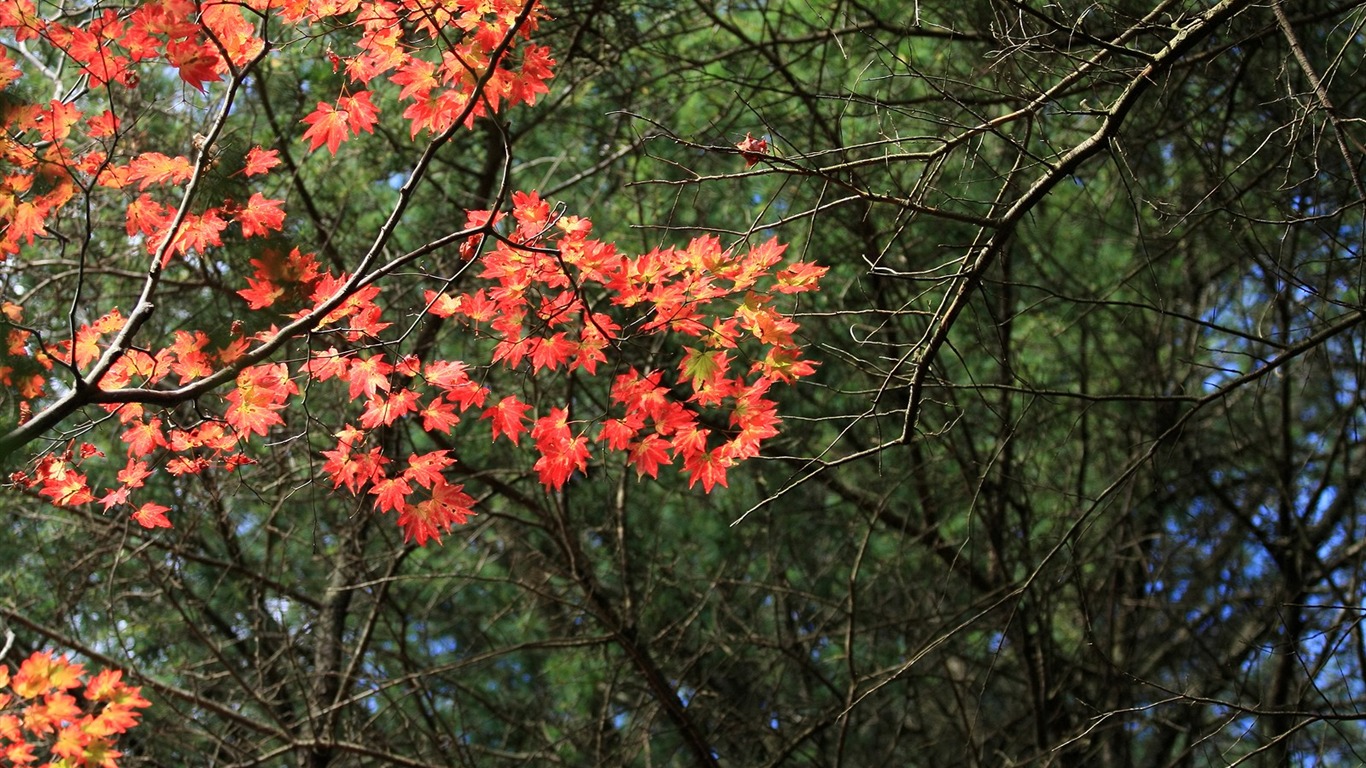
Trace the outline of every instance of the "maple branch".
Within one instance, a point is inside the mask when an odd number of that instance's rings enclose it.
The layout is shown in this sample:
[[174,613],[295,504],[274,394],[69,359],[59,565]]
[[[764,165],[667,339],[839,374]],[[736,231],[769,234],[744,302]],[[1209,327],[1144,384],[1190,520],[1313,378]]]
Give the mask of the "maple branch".
[[[294,338],[310,333],[330,314],[358,290],[438,245],[429,244],[373,271],[369,271],[392,238],[438,150],[454,136],[475,111],[487,85],[497,72],[497,66],[535,10],[535,0],[527,0],[497,47],[489,54],[490,65],[474,84],[474,94],[447,128],[429,141],[398,191],[398,199],[352,274],[335,295],[221,369],[190,384],[171,390],[136,387],[100,391],[98,384],[121,356],[130,350],[133,338],[155,312],[154,296],[171,249],[213,158],[209,150],[221,133],[231,111],[231,107],[247,73],[270,51],[267,45],[231,79],[216,118],[210,126],[179,207],[164,238],[152,257],[141,293],[126,322],[84,378],[77,373],[71,390],[28,420],[0,436],[0,465],[19,449],[87,405],[106,403],[139,403],[171,405],[192,400],[235,379],[239,372],[264,360]],[[477,231],[473,230],[439,239],[438,244],[449,242]]]
[[0,467],[13,452],[63,421],[73,413],[86,405],[96,402],[93,395],[98,389],[98,384],[120,357],[132,348],[132,340],[155,311],[154,297],[171,248],[188,214],[205,176],[214,158],[208,150],[220,134],[230,115],[232,106],[246,74],[267,53],[264,49],[236,76],[231,79],[217,114],[207,130],[204,147],[199,153],[177,211],[162,242],[152,255],[139,297],[123,326],[86,375],[82,376],[76,368],[73,354],[74,385],[69,392],[22,424],[0,436]]

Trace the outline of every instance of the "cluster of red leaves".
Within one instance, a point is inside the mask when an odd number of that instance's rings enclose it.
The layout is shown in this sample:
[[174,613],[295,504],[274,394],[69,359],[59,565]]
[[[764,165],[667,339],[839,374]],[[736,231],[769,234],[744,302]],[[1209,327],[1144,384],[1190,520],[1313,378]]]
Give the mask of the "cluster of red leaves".
[[[239,293],[249,311],[268,312],[278,324],[309,320],[296,339],[309,341],[311,354],[301,363],[274,362],[252,349],[281,347],[278,325],[249,336],[235,326],[229,338],[181,329],[159,346],[116,343],[131,321],[116,308],[75,330],[74,338],[41,343],[14,303],[3,306],[8,332],[0,380],[18,390],[20,419],[26,419],[54,369],[102,392],[177,388],[229,370],[235,377],[215,412],[211,397],[197,400],[202,420],[189,425],[127,397],[98,400],[118,423],[127,452],[123,468],[97,492],[82,467],[102,453],[87,444],[49,452],[9,480],[60,505],[99,503],[108,511],[125,508],[144,527],[169,527],[169,506],[134,498],[157,467],[177,476],[250,465],[249,444],[286,426],[290,406],[315,388],[337,387],[355,406],[336,422],[335,442],[320,449],[332,486],[371,498],[379,512],[395,512],[409,539],[425,544],[473,514],[474,499],[445,476],[454,459],[446,449],[412,453],[404,460],[381,452],[382,431],[407,423],[430,435],[429,447],[440,446],[473,408],[494,441],[531,435],[537,478],[550,490],[589,470],[596,450],[619,451],[638,473],[655,477],[662,465],[676,464],[707,491],[725,483],[729,467],[758,453],[779,422],[768,391],[813,372],[794,339],[796,324],[774,303],[777,295],[813,290],[825,269],[801,263],[779,269],[783,248],[772,240],[742,251],[725,250],[714,236],[632,257],[592,238],[588,220],[555,214],[537,194],[516,193],[510,217],[495,211],[470,212],[462,257],[479,260],[481,285],[461,294],[427,291],[424,308],[433,316],[468,325],[490,350],[491,364],[540,377],[611,375],[610,405],[596,413],[573,413],[569,403],[525,402],[516,394],[492,392],[463,362],[403,356],[384,332],[411,307],[381,305],[381,285],[369,276],[323,270],[311,253],[266,246]],[[120,14],[110,10],[77,26],[40,18],[29,0],[0,3],[0,27],[22,41],[34,37],[64,51],[97,86],[135,88],[140,66],[173,67],[187,84],[202,90],[226,78],[235,79],[270,48],[258,35],[267,16],[296,27],[345,25],[359,32],[355,53],[326,55],[347,80],[334,101],[323,101],[302,121],[308,149],[337,152],[344,141],[373,130],[380,112],[373,90],[387,80],[413,133],[440,135],[504,106],[536,101],[554,66],[547,49],[528,42],[540,11],[525,0],[147,0]],[[233,225],[243,238],[280,237],[286,220],[283,202],[262,195],[182,210],[175,197],[203,159],[149,152],[131,157],[113,156],[122,127],[110,111],[87,117],[73,104],[12,104],[0,117],[0,162],[15,171],[0,182],[0,258],[19,253],[45,234],[45,222],[80,189],[122,189],[127,196],[126,233],[163,271],[187,256],[212,254]],[[641,340],[660,333],[684,341],[675,363],[660,371],[631,367],[631,352],[657,346]],[[253,146],[238,173],[247,178],[270,174],[279,152]],[[19,67],[0,50],[0,86],[18,77]],[[743,149],[747,162],[767,147],[759,142]],[[332,344],[325,350],[310,347],[321,331]]]
[[[32,0],[8,0],[0,5],[0,27],[21,42],[34,38],[63,52],[95,86],[135,88],[140,66],[172,67],[185,82],[198,89],[257,58],[264,48],[253,21],[270,3],[241,4],[224,0],[161,0],[143,3],[124,13],[109,9],[80,24],[68,24],[66,14],[55,20],[39,16]],[[0,164],[8,173],[0,182],[0,258],[16,253],[19,247],[46,233],[46,222],[71,199],[78,179],[97,177],[97,183],[111,187],[179,183],[188,178],[191,166],[187,159],[150,153],[121,165],[109,158],[98,146],[118,134],[120,120],[109,111],[86,116],[75,103],[53,100],[46,103],[8,102],[0,113],[4,131],[0,140]],[[178,251],[220,243],[217,236],[227,224],[220,210],[212,209],[184,226]],[[148,198],[129,214],[129,231],[149,234],[152,247],[161,244],[170,214]],[[22,70],[6,51],[0,51],[0,89],[19,79]],[[94,141],[71,141],[74,132]]]
[[139,710],[150,706],[138,687],[126,685],[120,671],[104,670],[85,681],[83,667],[53,653],[40,651],[23,661],[12,677],[8,666],[0,665],[0,758],[5,765],[22,766],[38,763],[44,768],[116,768],[121,753],[114,748],[116,737],[138,724]]
[[[794,340],[797,325],[773,304],[774,294],[811,291],[826,269],[802,262],[773,273],[785,247],[770,240],[741,253],[723,249],[715,237],[700,237],[683,248],[658,249],[636,257],[620,253],[611,245],[590,238],[591,222],[572,216],[553,217],[549,205],[535,194],[514,193],[513,221],[506,236],[480,258],[487,286],[456,296],[429,291],[426,296],[431,314],[459,319],[496,341],[491,359],[512,369],[527,367],[533,375],[562,370],[581,376],[597,376],[599,364],[608,362],[607,351],[640,344],[639,337],[663,333],[691,340],[674,371],[642,371],[618,364],[611,391],[612,413],[594,415],[599,426],[591,441],[627,454],[627,462],[643,475],[657,476],[658,466],[678,461],[694,485],[700,481],[706,491],[726,483],[726,470],[736,462],[757,455],[762,441],[776,434],[776,404],[764,396],[775,382],[789,383],[814,371]],[[528,429],[539,455],[535,468],[543,485],[558,490],[574,473],[586,471],[591,454],[586,419],[573,426],[567,408],[551,408],[527,427],[531,405],[509,395],[484,412],[495,440],[502,435],[515,443]],[[496,219],[488,211],[471,214],[471,226]]]
[[[726,469],[759,453],[761,442],[777,433],[776,404],[765,397],[773,383],[789,383],[814,371],[794,340],[795,322],[774,306],[774,295],[812,290],[826,269],[802,262],[775,271],[785,248],[771,240],[741,253],[723,250],[715,237],[698,238],[684,247],[630,256],[589,237],[592,225],[583,218],[553,215],[550,206],[535,193],[514,193],[510,224],[491,211],[471,212],[469,228],[488,227],[499,235],[491,249],[479,256],[481,286],[456,296],[428,289],[424,296],[429,314],[466,323],[491,343],[491,362],[543,378],[571,371],[581,379],[596,376],[611,350],[642,345],[642,337],[666,333],[691,340],[672,371],[642,372],[615,362],[610,412],[572,419],[568,405],[541,404],[541,410],[513,394],[498,395],[473,378],[464,362],[392,356],[375,348],[385,327],[376,285],[357,292],[327,318],[351,344],[316,350],[298,371],[316,383],[334,382],[356,406],[350,420],[339,429],[335,446],[323,451],[324,469],[335,487],[373,496],[376,510],[396,512],[409,537],[423,543],[472,515],[471,498],[441,474],[454,461],[444,449],[410,455],[404,463],[382,454],[376,432],[404,419],[433,434],[449,435],[472,408],[487,423],[492,439],[505,438],[516,446],[527,432],[538,455],[534,468],[542,485],[559,490],[576,473],[587,473],[594,445],[623,453],[641,475],[657,476],[659,466],[678,462],[693,484],[726,485]],[[260,262],[242,297],[262,309],[285,297],[307,297],[303,314],[330,301],[347,278],[320,271],[313,257],[295,252],[284,265]],[[260,411],[258,421],[233,423],[240,433],[278,424],[274,411]],[[276,365],[274,393],[282,404],[297,388]],[[460,249],[472,258],[489,236],[476,233]]]
[[[409,537],[422,544],[472,515],[472,499],[441,473],[454,462],[442,449],[411,456],[399,464],[381,452],[375,433],[404,419],[431,433],[448,435],[472,407],[488,425],[491,437],[517,443],[528,431],[538,455],[534,468],[545,487],[559,490],[573,474],[588,472],[592,443],[624,455],[639,474],[656,477],[660,466],[675,463],[706,490],[726,483],[727,468],[759,453],[761,442],[777,433],[776,404],[765,396],[773,384],[793,381],[814,371],[794,339],[797,324],[774,305],[775,295],[812,291],[825,268],[799,262],[775,271],[785,247],[770,240],[743,252],[724,251],[715,237],[699,237],[682,249],[661,249],[633,257],[589,237],[591,223],[576,217],[552,217],[549,205],[534,194],[515,193],[511,225],[493,248],[480,256],[482,287],[455,296],[430,290],[424,296],[429,313],[466,323],[492,342],[491,362],[543,377],[562,372],[595,377],[613,349],[640,345],[642,336],[666,333],[689,340],[672,371],[613,366],[612,411],[573,420],[567,406],[549,406],[536,418],[536,407],[512,394],[496,398],[460,361],[391,357],[381,349],[385,322],[378,284],[355,290],[322,321],[339,344],[315,352],[293,371],[281,362],[243,367],[225,397],[223,416],[188,428],[169,427],[137,403],[108,407],[124,425],[128,458],[116,485],[97,499],[78,467],[94,450],[84,446],[46,455],[31,474],[12,477],[62,506],[100,501],[106,509],[125,504],[148,475],[154,454],[172,474],[196,473],[217,465],[229,472],[250,461],[241,443],[284,424],[283,412],[300,391],[299,377],[340,386],[358,410],[323,455],[333,486],[372,496],[376,510],[396,512]],[[254,261],[256,271],[240,294],[253,309],[303,305],[287,315],[294,318],[327,305],[345,290],[349,277],[321,270],[313,256],[296,251]],[[179,331],[173,343],[156,353],[124,354],[105,380],[107,386],[150,385],[176,377],[183,383],[232,363],[246,342],[240,338],[213,352],[204,333]],[[80,330],[75,343],[58,347],[63,360],[82,367],[100,355],[105,334],[121,320],[116,311]],[[144,526],[167,526],[166,507],[150,502],[138,506],[132,516]],[[475,212],[471,224],[498,220],[489,212]],[[465,245],[478,249],[478,234]]]
[[[310,150],[325,145],[334,154],[343,140],[374,128],[379,112],[368,89],[380,77],[399,89],[413,136],[424,131],[439,133],[505,106],[532,102],[547,90],[554,63],[547,48],[526,42],[540,18],[539,10],[519,0],[326,0],[148,0],[120,13],[111,8],[78,25],[39,16],[32,0],[8,0],[0,5],[0,27],[21,42],[34,38],[63,52],[96,87],[137,88],[141,66],[171,67],[196,90],[237,74],[267,51],[263,20],[271,16],[291,26],[344,24],[360,31],[357,53],[345,58],[331,54],[357,90],[341,93],[334,102],[321,101],[303,121]],[[120,134],[120,118],[108,110],[87,116],[75,103],[54,100],[44,103],[6,102],[0,110],[0,168],[0,259],[46,233],[46,223],[74,196],[78,181],[111,188],[137,187],[143,194],[128,209],[127,234],[143,237],[150,251],[163,253],[163,259],[222,245],[221,233],[235,222],[247,238],[280,230],[284,220],[283,202],[255,194],[247,201],[229,201],[189,215],[171,232],[176,210],[145,191],[150,187],[181,185],[193,175],[191,158],[149,152],[122,162],[105,151]],[[257,148],[249,153],[243,175],[263,174],[278,161],[276,151]],[[0,91],[21,77],[22,68],[0,48]]]
[[[325,145],[333,154],[347,137],[371,132],[379,113],[366,89],[380,75],[402,88],[399,95],[413,137],[424,131],[441,134],[458,124],[472,125],[474,120],[507,105],[534,104],[538,95],[547,92],[554,62],[547,47],[524,42],[537,28],[539,9],[526,13],[524,0],[449,0],[433,3],[422,0],[362,3],[358,0],[332,0],[325,2],[287,0],[281,16],[286,23],[315,22],[356,11],[355,25],[363,32],[357,46],[360,52],[345,58],[331,53],[334,68],[344,67],[351,83],[362,90],[340,95],[334,103],[321,101],[304,121],[309,127],[304,135],[312,150]],[[443,48],[424,47],[440,55],[419,56],[423,46],[412,46],[411,36],[435,40],[454,33],[459,36],[457,44]],[[415,36],[404,32],[405,25],[413,25]],[[517,66],[510,65],[514,52],[520,60]]]

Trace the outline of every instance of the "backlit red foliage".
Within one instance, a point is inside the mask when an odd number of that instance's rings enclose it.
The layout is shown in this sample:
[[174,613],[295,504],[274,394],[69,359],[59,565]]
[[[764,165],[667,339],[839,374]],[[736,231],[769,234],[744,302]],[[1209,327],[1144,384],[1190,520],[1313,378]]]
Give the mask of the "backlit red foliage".
[[[114,189],[127,196],[122,233],[147,254],[148,286],[136,307],[102,307],[68,339],[42,339],[26,324],[20,302],[3,303],[7,353],[0,360],[0,380],[17,393],[24,422],[0,438],[0,453],[26,444],[83,408],[101,405],[116,425],[127,455],[110,460],[73,442],[55,446],[10,480],[63,507],[99,502],[149,528],[169,526],[180,511],[143,497],[149,473],[231,472],[250,464],[252,444],[314,427],[299,407],[305,397],[329,391],[344,404],[319,463],[333,487],[367,499],[380,513],[394,512],[409,539],[425,544],[474,514],[475,500],[449,477],[455,458],[440,439],[458,432],[522,446],[528,435],[537,479],[552,492],[591,472],[603,452],[618,452],[642,476],[674,465],[707,491],[727,483],[727,469],[757,453],[780,423],[769,390],[813,372],[796,339],[797,325],[774,298],[815,289],[824,268],[805,263],[782,265],[784,246],[773,241],[727,246],[709,235],[680,246],[631,255],[593,238],[589,220],[565,214],[534,192],[513,192],[509,211],[468,211],[466,228],[451,239],[472,275],[458,291],[428,289],[420,307],[389,303],[384,278],[420,251],[386,264],[373,252],[345,271],[323,266],[305,244],[288,245],[286,202],[255,188],[243,199],[181,204],[215,160],[212,143],[221,123],[184,155],[116,153],[127,122],[106,109],[85,115],[79,102],[11,103],[3,112],[0,258],[29,259],[41,254],[49,224],[85,190]],[[39,16],[27,0],[0,4],[0,31],[59,49],[96,87],[134,89],[146,70],[169,68],[189,87],[206,93],[231,92],[273,49],[260,34],[278,24],[318,30],[346,26],[358,33],[352,52],[319,51],[345,79],[338,92],[322,94],[297,130],[308,151],[337,154],[346,143],[373,133],[384,103],[396,102],[412,136],[436,143],[498,109],[533,102],[547,91],[555,62],[547,49],[530,41],[544,13],[533,1],[304,0],[150,0],[88,18]],[[225,236],[266,241],[248,274],[233,275],[242,318],[228,335],[187,327],[160,341],[137,337],[156,305],[149,299],[162,275],[203,261],[225,247]],[[595,410],[497,388],[507,378],[469,375],[497,367],[540,379],[607,377],[608,404]],[[397,346],[416,310],[482,341],[487,360],[423,359]],[[637,370],[621,352],[661,336],[679,341],[671,367]],[[281,161],[279,150],[253,146],[234,176],[253,184],[270,178]],[[436,441],[423,453],[385,456],[383,435],[408,424]],[[85,466],[104,459],[127,463],[115,479],[92,489]],[[0,86],[23,76],[24,64],[0,50]],[[193,400],[201,419],[188,425],[162,409]],[[739,146],[748,164],[767,150],[762,140]],[[306,355],[284,356],[289,344],[307,344]]]

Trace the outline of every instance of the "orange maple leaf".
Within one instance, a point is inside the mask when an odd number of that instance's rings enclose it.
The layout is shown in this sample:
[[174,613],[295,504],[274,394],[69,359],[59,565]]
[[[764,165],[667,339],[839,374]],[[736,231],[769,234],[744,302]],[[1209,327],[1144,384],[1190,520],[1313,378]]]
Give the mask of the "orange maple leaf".
[[46,234],[45,222],[49,212],[46,207],[37,205],[28,201],[23,201],[18,204],[13,215],[10,219],[6,238],[16,243],[23,239],[29,244],[33,243],[35,237]]
[[178,70],[181,79],[201,92],[207,92],[203,85],[207,81],[218,81],[223,64],[216,50],[210,43],[190,40],[172,41],[166,47],[167,61]]
[[66,690],[80,686],[80,676],[85,673],[82,665],[70,663],[65,657],[48,652],[36,652],[23,662],[11,682],[11,687],[20,698],[30,699],[50,692]]
[[780,293],[795,293],[811,290],[815,288],[820,278],[827,272],[828,268],[815,265],[808,262],[799,262],[793,264],[777,273],[776,277],[777,283],[773,290]]
[[140,181],[139,190],[142,191],[155,184],[179,184],[191,179],[193,172],[193,165],[185,156],[171,157],[158,152],[146,152],[132,159],[128,164],[127,181]]
[[164,513],[170,510],[170,508],[153,502],[149,502],[144,504],[132,513],[131,517],[143,527],[151,529],[160,527],[171,528],[171,523]]

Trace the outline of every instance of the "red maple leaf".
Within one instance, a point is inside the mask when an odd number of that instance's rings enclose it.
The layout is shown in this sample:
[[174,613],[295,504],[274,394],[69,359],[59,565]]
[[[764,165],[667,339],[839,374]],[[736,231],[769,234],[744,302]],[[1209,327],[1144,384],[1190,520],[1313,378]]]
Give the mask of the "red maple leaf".
[[348,138],[346,113],[329,104],[319,101],[315,110],[301,121],[310,126],[302,136],[310,142],[309,151],[313,151],[324,144],[334,156],[341,143]]
[[521,434],[527,431],[524,421],[526,412],[530,410],[531,406],[520,401],[514,396],[509,396],[502,399],[495,405],[484,411],[481,418],[490,420],[492,425],[492,434],[494,441],[502,434],[517,446]]
[[420,455],[413,454],[409,456],[408,466],[401,475],[406,479],[414,480],[420,486],[424,488],[430,488],[443,481],[442,471],[456,462],[447,455],[446,450],[437,450]]
[[476,323],[487,323],[496,317],[498,313],[497,304],[488,298],[484,289],[478,289],[474,293],[463,295],[459,301],[459,308],[470,320]]
[[668,452],[669,442],[656,434],[651,434],[644,437],[639,443],[632,447],[627,458],[637,471],[638,475],[648,475],[653,478],[658,477],[658,466],[673,463]]
[[129,63],[128,57],[118,54],[110,45],[102,45],[102,36],[85,29],[73,29],[72,40],[66,49],[67,53],[82,64],[82,71],[88,74],[95,85],[102,86],[112,81],[121,80],[126,74]]
[[117,480],[129,488],[135,488],[143,486],[145,479],[150,476],[151,471],[146,462],[141,460],[130,457],[124,469],[118,473]]
[[240,372],[236,381],[237,386],[225,397],[231,404],[225,414],[225,419],[232,427],[246,434],[257,434],[263,437],[267,435],[271,426],[285,423],[277,411],[283,410],[289,397],[297,393],[297,387],[289,377],[285,364],[267,364],[247,368]]
[[128,503],[130,492],[130,488],[123,486],[115,490],[111,490],[104,496],[99,499],[105,511],[107,512],[114,507],[123,504]]
[[167,462],[165,469],[170,475],[178,476],[198,474],[209,466],[208,460],[200,455],[192,457],[176,457]]
[[372,133],[378,118],[378,109],[372,104],[369,91],[361,91],[351,96],[344,96],[339,99],[338,107],[345,115],[347,126],[353,134],[363,132]]
[[427,306],[427,311],[438,317],[444,318],[451,317],[459,308],[459,304],[455,298],[445,293],[439,293],[427,289],[424,293],[424,300]]
[[343,440],[337,449],[323,451],[322,455],[328,459],[322,470],[333,478],[334,487],[346,486],[353,494],[358,493],[363,486],[383,475],[383,465],[388,463],[388,459],[382,456],[379,448],[373,448],[365,453],[357,455],[352,452],[351,443]]
[[263,437],[269,434],[269,427],[285,423],[277,411],[281,409],[268,404],[250,400],[243,400],[237,392],[230,392],[228,398],[234,404],[226,411],[225,418],[233,427],[247,434],[256,434]]
[[171,41],[166,48],[166,56],[169,63],[178,70],[181,78],[187,83],[201,92],[205,92],[203,82],[219,80],[222,63],[215,48],[207,42],[202,43],[191,40]]
[[208,356],[204,351],[210,341],[208,335],[202,331],[189,332],[178,329],[174,335],[174,343],[163,351],[171,361],[168,366],[171,372],[179,375],[181,385],[212,373],[213,369]]
[[523,51],[523,58],[519,73],[511,79],[507,86],[509,103],[514,105],[519,103],[534,104],[538,94],[548,93],[549,88],[545,81],[550,78],[555,61],[551,58],[547,46],[527,45]]
[[395,365],[395,372],[400,375],[411,378],[419,375],[421,371],[421,360],[417,355],[411,354],[403,356]]
[[[560,213],[535,192],[516,192],[509,213],[468,211],[468,231],[451,242],[462,258],[481,260],[485,286],[465,295],[426,294],[431,314],[472,320],[477,346],[514,368],[526,359],[538,379],[566,367],[587,379],[626,336],[677,333],[697,338],[675,373],[629,374],[612,387],[611,413],[624,406],[622,418],[603,418],[596,439],[612,450],[624,450],[642,476],[675,459],[710,491],[735,461],[754,455],[778,425],[773,403],[749,394],[749,381],[793,380],[812,371],[793,343],[796,323],[769,303],[773,293],[795,293],[813,288],[824,268],[799,264],[773,275],[783,247],[771,241],[738,256],[712,235],[631,258],[591,238],[591,221]],[[378,303],[380,271],[360,279],[323,271],[312,257],[263,252],[242,296],[254,310],[285,302],[287,317],[310,322],[245,332],[236,320],[221,352],[209,353],[210,335],[193,329],[175,331],[174,342],[119,353],[100,388],[153,387],[172,373],[184,384],[210,376],[221,365],[245,365],[227,391],[223,418],[167,430],[140,405],[107,405],[123,424],[130,460],[103,501],[108,508],[128,502],[130,489],[143,485],[151,469],[140,457],[161,450],[172,475],[251,463],[238,442],[269,435],[298,391],[292,377],[345,381],[353,404],[344,406],[358,426],[343,429],[324,466],[336,486],[373,496],[376,509],[398,511],[408,537],[424,544],[470,514],[471,499],[443,477],[454,460],[443,450],[411,454],[401,474],[384,471],[395,442],[366,449],[371,432],[420,414],[424,430],[450,433],[466,409],[483,405],[489,391],[458,361],[423,362],[413,353],[392,366],[379,349],[399,357],[403,338],[380,338],[401,307]],[[547,48],[523,43],[534,23],[513,31],[515,13],[464,11],[466,4],[411,19],[397,5],[350,0],[286,0],[279,13],[284,22],[322,22],[364,9],[353,24],[360,52],[344,58],[349,83],[332,103],[321,102],[303,121],[309,152],[375,130],[380,115],[370,91],[350,89],[390,72],[416,132],[437,131],[510,103],[535,101],[555,65]],[[115,81],[132,88],[140,62],[165,62],[199,91],[258,56],[265,49],[246,7],[222,0],[195,3],[161,0],[121,13],[105,9],[72,22],[40,20],[30,0],[10,0],[0,11],[12,37],[44,36],[98,85]],[[14,136],[36,135],[48,145],[13,160],[14,172],[2,182],[9,207],[0,255],[46,234],[45,224],[85,188],[55,170],[39,181],[38,162],[112,188],[183,185],[197,168],[188,158],[146,152],[119,166],[120,151],[100,138],[123,136],[114,112],[88,118],[74,99],[16,106],[10,127]],[[236,222],[243,237],[270,237],[284,229],[283,203],[258,192],[186,214],[155,200],[172,189],[143,194],[128,209],[126,232],[153,252],[185,255],[222,246],[224,228]],[[539,454],[536,469],[544,486],[558,489],[590,464],[589,439],[563,406],[532,422],[530,405],[511,395],[483,412],[495,440],[504,435],[516,445],[528,430]],[[108,353],[106,339],[128,322],[121,318],[94,323],[36,353],[31,342],[9,335],[9,347],[50,367],[56,358],[84,368]],[[74,444],[25,482],[59,503],[84,503],[93,498],[72,457]],[[463,40],[434,64],[404,38],[405,22],[433,40],[454,23]],[[304,341],[327,334],[339,346],[301,362],[291,356],[266,357],[284,341]],[[238,172],[246,178],[264,174],[280,164],[280,151],[251,147]],[[767,141],[747,135],[736,147],[749,166],[770,155]],[[4,367],[0,379],[30,399],[42,384]],[[144,503],[133,516],[143,525],[168,525],[165,506]],[[697,425],[702,410],[731,422],[724,441]],[[745,378],[729,378],[732,360],[760,361]],[[16,67],[0,52],[0,87],[19,75]],[[226,258],[215,255],[190,261],[196,268]],[[335,73],[344,59],[329,52]],[[306,317],[327,305],[326,318]]]
[[443,479],[433,485],[430,498],[404,506],[397,521],[405,530],[405,540],[414,541],[421,547],[430,539],[441,540],[439,535],[448,531],[452,525],[463,524],[474,512],[472,508],[474,500],[463,492],[463,486],[449,484]]
[[339,352],[334,346],[325,351],[315,352],[309,361],[304,364],[301,369],[317,381],[326,381],[334,377],[347,381],[350,358]]
[[381,425],[386,426],[393,424],[396,420],[416,409],[417,393],[407,388],[402,388],[388,396],[374,395],[367,400],[367,406],[360,419],[361,426],[366,429],[373,429]]
[[430,91],[440,86],[440,82],[435,76],[435,65],[420,58],[412,57],[389,78],[392,82],[403,87],[399,95],[399,100],[414,98],[425,100]]
[[241,454],[231,454],[224,459],[223,464],[225,470],[230,473],[235,471],[239,466],[258,464],[256,460]]
[[531,353],[533,372],[537,372],[543,368],[553,370],[560,365],[568,362],[574,355],[578,347],[569,339],[565,333],[560,332],[549,338],[535,340],[535,350]]
[[[228,225],[228,221],[221,216],[222,209],[215,207],[206,209],[202,214],[187,214],[177,233],[172,247],[166,251],[162,266],[165,267],[173,253],[184,254],[192,250],[202,255],[209,246],[222,246],[221,233]],[[154,238],[149,242],[149,246],[160,246],[160,238]]]
[[247,152],[244,165],[241,171],[244,175],[249,176],[264,174],[281,162],[278,150],[264,150],[258,145]]
[[465,386],[471,382],[467,372],[469,367],[463,362],[455,361],[437,360],[430,363],[425,368],[424,377],[428,384],[450,392]]
[[372,398],[379,391],[389,392],[391,386],[389,376],[393,370],[392,366],[385,361],[383,354],[378,354],[365,358],[353,359],[349,369],[349,396],[353,399],[359,399],[362,394]]
[[412,488],[405,478],[401,477],[379,479],[375,482],[370,491],[371,494],[376,496],[375,507],[382,512],[395,511],[401,510],[406,505],[406,497],[412,493]]
[[334,156],[339,146],[353,133],[372,132],[379,112],[371,101],[369,91],[362,91],[354,95],[341,97],[336,106],[319,101],[314,111],[302,120],[310,126],[302,137],[310,142],[309,150],[312,151],[325,144]]
[[441,399],[434,399],[418,413],[423,418],[423,430],[429,432],[440,432],[448,434],[455,425],[459,423],[460,418],[455,412],[455,406],[449,402]]
[[722,447],[711,451],[697,452],[683,456],[683,470],[689,474],[689,488],[693,487],[699,480],[702,482],[704,491],[710,493],[716,485],[727,486],[726,472],[733,462]]
[[156,383],[167,372],[163,369],[159,369],[154,358],[142,350],[131,349],[125,351],[114,363],[102,383],[104,388],[111,389],[122,387],[135,380],[139,380],[148,385]]
[[380,333],[392,324],[382,321],[382,310],[370,301],[354,313],[349,324],[349,329],[346,335],[348,339],[354,341],[367,338],[373,339],[378,338]]
[[249,288],[237,291],[237,293],[248,302],[248,308],[252,310],[259,310],[272,306],[284,293],[284,289],[267,280],[255,278],[248,278]]
[[149,422],[137,421],[132,424],[128,430],[123,433],[122,438],[127,445],[130,457],[141,456],[146,456],[158,447],[166,446],[166,440],[161,428],[161,419],[153,418]]
[[46,28],[46,22],[38,14],[32,0],[12,0],[0,4],[0,27],[14,31],[16,41],[21,42],[25,40],[38,37],[40,30]]
[[699,427],[694,420],[681,425],[673,434],[671,445],[674,451],[685,459],[707,452],[707,438],[710,433],[709,429]]
[[[630,441],[634,438],[644,421],[637,415],[633,420],[629,416],[627,420],[615,419],[607,419],[603,423],[597,440],[606,442],[609,448],[613,450],[624,450],[629,447]],[[633,427],[632,421],[636,422]]]
[[224,52],[233,63],[243,67],[260,53],[265,43],[256,35],[256,27],[236,2],[204,2],[201,7],[199,21],[213,33],[214,40],[223,46]]
[[538,448],[543,453],[534,466],[543,485],[554,490],[559,490],[575,472],[586,472],[590,454],[585,436],[581,435],[568,439],[552,441],[538,441]]
[[241,226],[243,236],[248,238],[258,235],[268,235],[270,231],[280,231],[283,227],[285,214],[281,207],[284,201],[267,199],[261,193],[257,192],[252,194],[245,207],[238,210],[234,217]]
[[768,144],[766,140],[756,138],[747,133],[744,139],[737,143],[736,146],[745,162],[746,167],[751,167],[759,162],[762,158],[768,154]]

